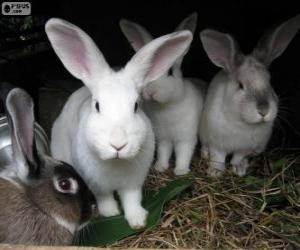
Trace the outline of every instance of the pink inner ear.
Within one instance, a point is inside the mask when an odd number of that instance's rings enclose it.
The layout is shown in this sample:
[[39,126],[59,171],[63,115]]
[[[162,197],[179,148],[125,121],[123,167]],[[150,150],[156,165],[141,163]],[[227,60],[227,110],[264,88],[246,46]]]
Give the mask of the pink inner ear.
[[26,152],[24,152],[31,162],[34,162],[33,155],[33,141],[34,137],[33,132],[34,134],[34,128],[27,122],[23,120],[27,119],[21,116],[22,117],[20,122],[21,124],[20,129],[20,133],[22,137],[21,139],[22,147],[22,149]]
[[209,56],[214,63],[219,64],[216,66],[222,67],[227,66],[228,61],[230,56],[229,53],[227,46],[226,47],[226,48],[217,41],[213,40],[215,39],[209,39],[208,37],[208,41],[206,44],[207,47],[209,52]]
[[64,26],[60,27],[56,27],[53,29],[56,35],[57,39],[56,43],[58,48],[62,50],[62,54],[65,58],[75,69],[80,74],[85,73],[83,74],[87,74],[89,73],[89,69],[87,63],[87,51],[84,43],[82,39],[76,30],[71,29]]
[[24,113],[24,107],[21,106],[24,105],[28,105],[28,109],[31,109],[30,105],[31,104],[26,101],[28,100],[22,100],[23,97],[17,97],[19,96],[15,97],[20,99],[15,103],[15,113],[14,124],[18,139],[23,152],[26,156],[31,162],[34,162],[33,151],[34,128],[34,118],[31,116],[33,115],[32,110],[27,110],[29,111]]
[[167,42],[158,49],[153,56],[150,65],[149,69],[144,79],[147,81],[151,81],[155,80],[165,73],[175,62],[175,60],[178,58],[174,58],[174,55],[178,55],[178,52],[179,44],[185,42],[187,38],[183,38],[179,37],[181,38],[171,40]]
[[137,51],[146,44],[142,37],[140,33],[136,28],[132,27],[129,25],[127,25],[126,28],[128,32],[131,35],[128,38],[128,39],[130,43],[136,51]]

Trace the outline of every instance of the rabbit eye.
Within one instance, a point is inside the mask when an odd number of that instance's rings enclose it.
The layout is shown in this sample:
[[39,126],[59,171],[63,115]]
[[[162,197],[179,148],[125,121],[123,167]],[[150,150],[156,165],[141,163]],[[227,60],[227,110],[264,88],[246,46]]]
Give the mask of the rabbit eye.
[[136,113],[138,109],[138,104],[139,103],[135,102],[134,111]]
[[245,89],[244,88],[244,85],[239,81],[236,83],[238,84],[238,88],[241,90]]
[[98,113],[100,112],[100,108],[98,100],[95,104],[95,107]]
[[58,181],[60,182],[58,183],[60,188],[65,191],[69,191],[71,187],[71,184],[69,180],[67,179],[63,179]]
[[76,194],[78,190],[78,184],[76,180],[70,177],[68,178],[60,178],[54,177],[54,186],[57,191],[61,193],[70,194]]

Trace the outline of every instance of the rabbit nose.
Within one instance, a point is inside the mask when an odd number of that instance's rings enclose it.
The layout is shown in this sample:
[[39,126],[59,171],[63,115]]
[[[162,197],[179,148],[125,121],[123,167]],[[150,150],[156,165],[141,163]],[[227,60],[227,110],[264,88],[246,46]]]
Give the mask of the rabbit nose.
[[259,114],[263,117],[264,117],[268,114],[269,110],[269,104],[267,103],[262,103],[258,105],[257,106],[257,110]]
[[258,113],[263,117],[267,115],[268,111],[266,110],[259,110]]
[[264,117],[268,114],[269,110],[269,108],[267,107],[262,108],[258,109],[258,113],[263,117]]
[[111,136],[111,138],[109,144],[110,142],[111,147],[112,147],[118,151],[122,150],[128,143],[126,132],[125,130],[119,127],[117,127],[112,131]]
[[127,144],[127,143],[124,144],[120,146],[119,145],[109,144],[118,151],[122,150]]

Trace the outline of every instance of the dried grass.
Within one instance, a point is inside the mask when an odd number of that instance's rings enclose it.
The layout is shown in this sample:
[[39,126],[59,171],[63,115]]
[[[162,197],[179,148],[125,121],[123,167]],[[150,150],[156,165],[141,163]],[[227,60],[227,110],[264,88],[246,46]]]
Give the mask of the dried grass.
[[[229,170],[221,179],[210,178],[205,174],[207,163],[195,157],[192,162],[192,174],[186,178],[195,178],[193,186],[167,204],[164,209],[160,225],[154,228],[146,230],[139,234],[128,237],[108,247],[129,248],[157,248],[240,249],[300,249],[300,173],[299,159],[294,156],[287,158],[286,156],[281,160],[282,166],[277,167],[282,156],[277,151],[273,153],[252,159],[251,172],[244,178],[235,177]],[[171,171],[161,174],[152,169],[146,182],[146,188],[157,190],[174,178]]]

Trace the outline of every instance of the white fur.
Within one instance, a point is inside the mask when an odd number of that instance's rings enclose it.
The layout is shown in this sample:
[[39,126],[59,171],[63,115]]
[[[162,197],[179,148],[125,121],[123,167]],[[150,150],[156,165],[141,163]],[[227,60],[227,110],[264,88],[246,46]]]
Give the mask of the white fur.
[[[221,72],[213,79],[209,86],[207,95],[200,123],[199,132],[200,138],[202,145],[202,153],[205,158],[207,154],[210,158],[210,163],[209,174],[213,176],[219,176],[224,169],[224,164],[226,155],[232,153],[234,154],[232,161],[233,165],[240,165],[237,169],[241,168],[245,169],[238,175],[244,175],[248,166],[248,162],[242,160],[247,156],[255,153],[259,153],[263,151],[272,133],[273,121],[277,112],[277,105],[275,100],[272,113],[274,117],[269,122],[263,123],[247,123],[242,120],[239,111],[231,110],[230,108],[230,104],[233,100],[232,96],[225,99],[224,94],[228,85],[228,80],[224,72]],[[234,160],[237,156],[241,160]]]
[[[139,107],[135,113],[136,102],[139,102],[139,94],[148,83],[155,80],[165,73],[179,56],[185,51],[192,39],[191,33],[187,31],[174,33],[157,39],[141,49],[126,65],[123,69],[117,72],[113,71],[107,64],[103,56],[89,36],[77,27],[65,21],[58,19],[51,19],[46,25],[46,32],[58,56],[69,71],[76,77],[82,80],[86,86],[75,92],[68,100],[53,127],[51,149],[54,156],[73,165],[84,179],[96,197],[100,214],[107,216],[119,214],[119,209],[112,192],[117,191],[120,197],[126,219],[131,227],[136,228],[144,226],[146,222],[147,213],[141,205],[143,184],[153,159],[154,145],[154,137],[151,125],[149,120]],[[95,108],[98,101],[100,113]]]
[[[203,90],[206,84],[202,81],[197,79],[192,80],[182,77],[180,66],[184,55],[187,51],[175,62],[172,69],[174,74],[168,76],[167,73],[157,80],[150,83],[143,91],[143,96],[146,101],[144,104],[146,112],[152,122],[157,142],[157,154],[158,158],[155,164],[155,168],[160,171],[165,171],[169,166],[169,159],[173,150],[175,150],[176,160],[176,164],[174,172],[177,175],[182,175],[188,173],[191,160],[197,140],[197,133],[203,104],[204,94]],[[133,48],[137,51],[145,44],[149,43],[153,39],[147,30],[138,24],[123,19],[120,23],[122,31],[131,44]],[[190,29],[193,33],[196,27],[197,15],[194,13],[182,21],[176,30]]]
[[[174,76],[167,76],[151,83],[145,91],[149,93],[154,90],[154,94],[151,94],[151,99],[145,102],[145,109],[153,125],[154,130],[157,142],[157,156],[158,158],[155,164],[155,168],[159,171],[165,171],[169,166],[169,159],[173,150],[175,150],[176,162],[174,173],[178,175],[188,174],[191,160],[197,140],[197,134],[203,103],[204,93],[198,88],[188,79],[178,78]],[[168,90],[159,87],[168,85],[172,88]]]
[[70,222],[61,217],[62,216],[57,215],[53,214],[55,215],[51,215],[51,216],[58,224],[66,229],[72,234],[74,234],[78,226],[77,224]]
[[17,181],[17,174],[14,172],[13,171],[16,167],[11,164],[7,166],[6,165],[5,169],[1,170],[0,174],[0,178],[4,179],[8,181],[19,189],[22,190],[23,190],[23,188],[21,184]]
[[212,80],[209,86],[200,123],[199,131],[200,139],[202,143],[202,157],[210,157],[208,173],[213,176],[220,176],[224,170],[225,158],[228,154],[233,153],[233,157],[231,161],[235,173],[240,176],[245,175],[249,164],[247,157],[251,154],[255,154],[264,151],[271,135],[274,122],[277,115],[278,107],[278,99],[270,84],[270,74],[267,68],[274,59],[281,55],[300,27],[300,14],[277,27],[261,39],[256,47],[250,55],[243,55],[240,51],[236,42],[230,35],[216,31],[207,29],[201,32],[200,36],[204,49],[212,62],[223,70],[216,75]]

